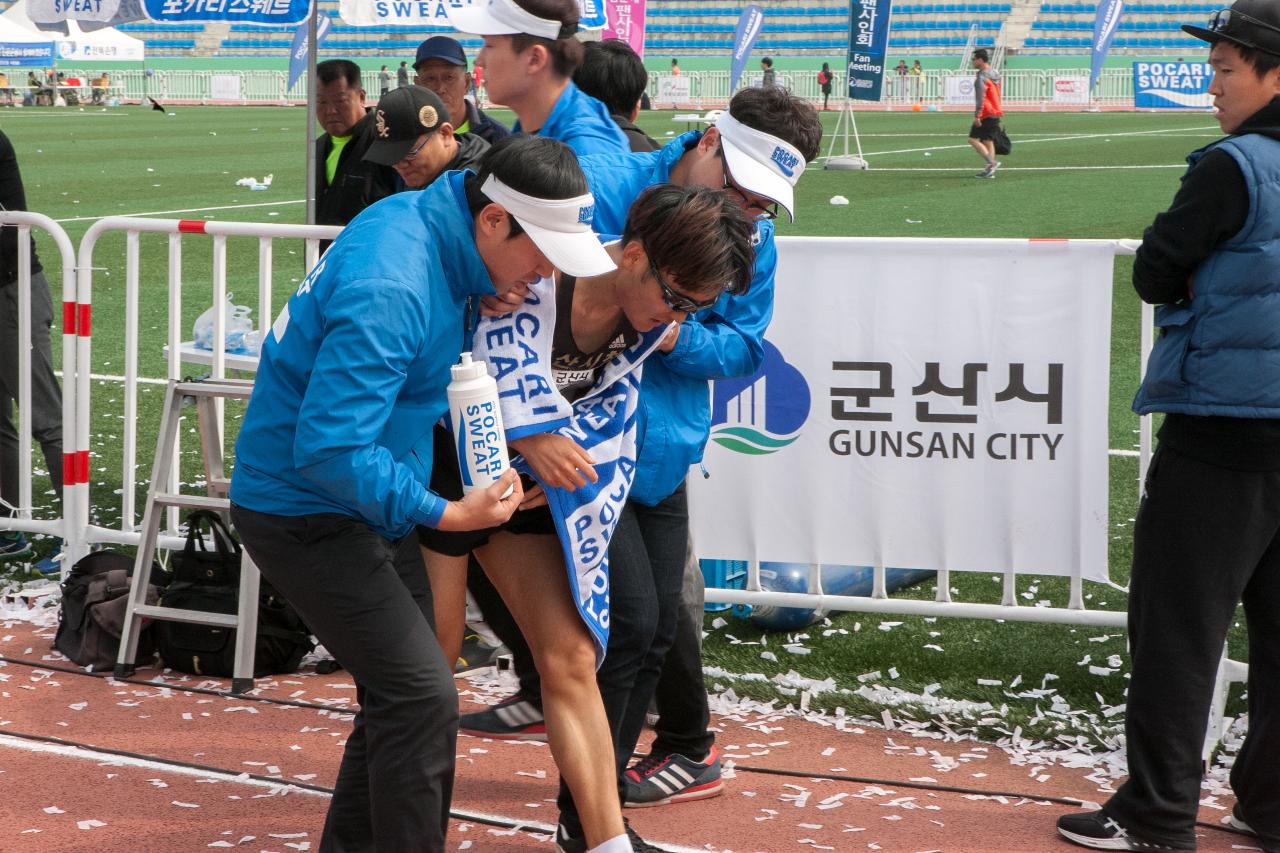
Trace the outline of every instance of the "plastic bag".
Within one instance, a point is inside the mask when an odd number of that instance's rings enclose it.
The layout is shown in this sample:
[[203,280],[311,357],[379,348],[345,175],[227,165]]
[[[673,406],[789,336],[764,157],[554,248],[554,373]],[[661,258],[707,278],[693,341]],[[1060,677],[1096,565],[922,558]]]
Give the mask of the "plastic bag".
[[[231,293],[227,293],[224,305],[224,351],[229,354],[244,355],[258,355],[260,348],[260,332],[255,328],[251,318],[251,309],[247,306],[233,304]],[[212,306],[198,317],[193,327],[194,343],[196,347],[212,351],[215,319],[215,310]]]

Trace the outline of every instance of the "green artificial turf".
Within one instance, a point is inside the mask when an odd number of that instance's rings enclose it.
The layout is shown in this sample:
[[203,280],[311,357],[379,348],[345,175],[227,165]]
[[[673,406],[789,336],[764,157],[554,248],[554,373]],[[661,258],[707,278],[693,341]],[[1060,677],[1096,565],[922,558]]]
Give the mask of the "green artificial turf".
[[[1217,138],[1217,125],[1207,114],[1081,113],[1015,113],[1005,119],[1016,146],[993,182],[973,179],[982,164],[965,141],[970,118],[964,113],[896,112],[859,114],[861,150],[873,168],[862,172],[807,171],[798,188],[798,221],[778,224],[780,235],[960,237],[1136,238],[1174,193],[1186,153]],[[1123,631],[987,621],[845,614],[805,631],[808,654],[791,654],[776,634],[762,640],[756,628],[731,616],[722,628],[709,617],[706,662],[730,673],[772,676],[794,669],[807,679],[835,679],[836,692],[812,696],[810,705],[878,717],[884,698],[838,692],[882,683],[912,694],[991,703],[997,713],[981,709],[941,711],[920,700],[903,707],[995,734],[1021,725],[1025,737],[1085,736],[1091,743],[1108,744],[1124,715],[1105,716],[1102,710],[1122,705],[1127,667]],[[4,109],[0,125],[16,146],[31,208],[59,220],[77,244],[92,220],[111,215],[140,214],[262,222],[304,222],[305,112],[299,108],[176,107],[168,114],[129,106],[117,109]],[[1113,323],[1110,440],[1113,450],[1135,449],[1137,420],[1128,410],[1138,377],[1138,302],[1129,285],[1131,258],[1116,261]],[[106,378],[124,373],[124,239],[111,234],[95,250],[93,371]],[[94,381],[91,478],[96,524],[119,525],[123,396],[117,380]],[[145,234],[141,242],[139,372],[143,377],[164,377],[167,238]],[[1110,577],[1126,584],[1137,498],[1137,459],[1112,455]],[[211,239],[192,235],[183,240],[183,324],[186,329],[211,302]],[[150,385],[140,390],[137,507],[141,511],[160,410],[161,386]],[[228,287],[242,302],[257,303],[257,241],[229,241]],[[274,262],[273,294],[276,311],[304,275],[300,244],[279,242]],[[1021,578],[1022,604],[1066,605],[1066,581],[1048,578]],[[952,573],[957,600],[999,601],[1000,584],[988,575]],[[742,695],[793,701],[787,687],[718,675],[711,680]],[[660,141],[685,130],[669,113],[645,113],[639,124]],[[1124,609],[1124,593],[1091,583],[1089,607]],[[193,423],[187,423],[184,481],[200,482]],[[48,239],[36,239],[58,299],[60,265]],[[269,191],[253,192],[236,184],[237,178],[275,176]],[[803,289],[803,282],[779,281],[779,299]],[[1240,627],[1232,633],[1233,657],[1246,656]],[[930,599],[927,585],[903,595]],[[1092,674],[1089,665],[1115,670],[1107,675]],[[839,114],[823,114],[829,132]],[[228,404],[232,428],[240,408]],[[36,491],[47,504],[47,480]],[[831,205],[838,194],[851,203]]]

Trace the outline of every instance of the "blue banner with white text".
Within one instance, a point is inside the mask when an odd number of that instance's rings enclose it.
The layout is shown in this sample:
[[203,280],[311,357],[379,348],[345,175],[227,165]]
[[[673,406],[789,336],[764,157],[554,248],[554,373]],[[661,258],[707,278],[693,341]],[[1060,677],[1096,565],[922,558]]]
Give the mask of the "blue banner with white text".
[[1161,61],[1142,61],[1133,63],[1134,104],[1136,108],[1153,109],[1212,109],[1212,95],[1208,92],[1214,69],[1207,62]]
[[739,80],[744,70],[749,56],[762,28],[764,15],[759,6],[751,5],[745,8],[738,21],[734,35],[731,68],[730,92],[735,91]]
[[603,0],[577,0],[580,11],[579,25],[581,29],[592,30],[601,30],[607,25],[607,12]]
[[311,0],[145,0],[146,12],[149,19],[160,22],[195,21],[229,21],[237,23],[252,23],[272,25],[293,25],[305,20],[309,12]]
[[0,42],[0,67],[44,67],[53,65],[53,41],[46,43],[14,43]]
[[[308,36],[309,22],[304,20],[296,29],[290,52],[290,65],[287,89],[292,89],[298,80],[307,69],[310,47]],[[317,20],[317,43],[322,42],[329,32],[331,24],[331,18],[327,15],[320,15]]]
[[851,0],[849,48],[847,57],[848,97],[855,100],[879,101],[881,97],[890,25],[891,0]]
[[1123,0],[1099,0],[1094,25],[1091,55],[1091,69],[1089,91],[1093,91],[1107,54],[1119,24],[1123,8]]

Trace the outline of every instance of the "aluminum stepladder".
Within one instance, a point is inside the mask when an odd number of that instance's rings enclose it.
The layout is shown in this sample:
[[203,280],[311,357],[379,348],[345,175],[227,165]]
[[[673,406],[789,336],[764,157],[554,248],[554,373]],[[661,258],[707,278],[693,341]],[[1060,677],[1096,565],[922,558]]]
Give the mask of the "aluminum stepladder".
[[[141,533],[114,675],[125,678],[133,673],[143,618],[224,627],[235,631],[235,653],[231,693],[242,693],[252,689],[257,626],[260,578],[258,570],[243,549],[242,554],[237,614],[225,614],[150,605],[145,601],[164,509],[171,506],[186,510],[209,509],[225,515],[230,511],[229,480],[225,475],[222,438],[216,403],[221,399],[248,399],[254,386],[250,380],[220,379],[213,380],[169,382],[142,523]],[[207,486],[207,495],[186,495],[167,491],[175,460],[175,451],[183,406],[192,401],[197,409]]]

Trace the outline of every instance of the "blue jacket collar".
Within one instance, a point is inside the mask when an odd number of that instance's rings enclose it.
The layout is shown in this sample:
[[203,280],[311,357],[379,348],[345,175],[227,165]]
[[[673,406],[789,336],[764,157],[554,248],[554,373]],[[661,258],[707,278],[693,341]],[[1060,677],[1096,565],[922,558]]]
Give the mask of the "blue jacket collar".
[[476,246],[474,236],[474,221],[467,205],[464,182],[469,170],[448,171],[425,189],[419,192],[419,208],[428,228],[435,236],[445,280],[453,293],[460,297],[476,294],[488,295],[496,292],[490,277]]
[[533,131],[525,131],[518,119],[511,130],[516,134],[529,132],[559,140],[563,134],[557,132],[562,124],[573,121],[580,111],[577,104],[584,96],[576,85],[570,80],[558,98],[551,112],[541,126]]

